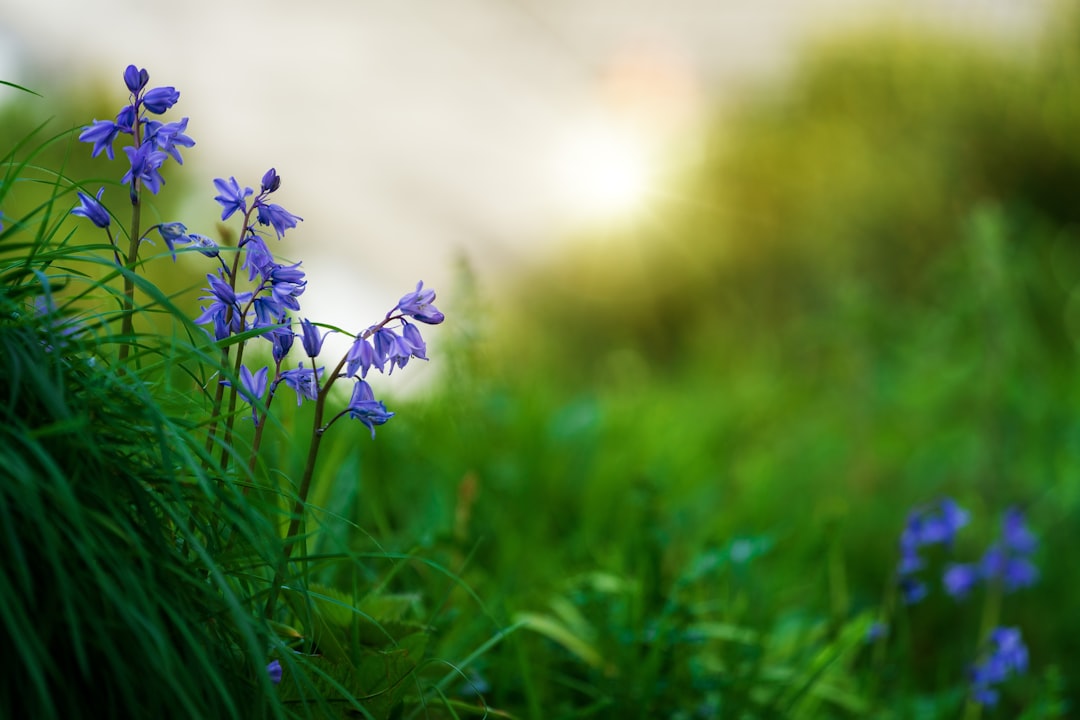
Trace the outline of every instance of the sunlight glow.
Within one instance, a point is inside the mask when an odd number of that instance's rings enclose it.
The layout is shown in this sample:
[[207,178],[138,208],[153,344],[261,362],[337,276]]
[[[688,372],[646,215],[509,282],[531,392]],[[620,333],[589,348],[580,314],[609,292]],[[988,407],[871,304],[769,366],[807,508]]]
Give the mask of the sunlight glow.
[[607,220],[624,218],[632,214],[643,205],[648,193],[650,178],[649,151],[643,139],[619,128],[594,125],[584,127],[566,138],[556,158],[555,175],[562,206],[576,219],[589,220]]

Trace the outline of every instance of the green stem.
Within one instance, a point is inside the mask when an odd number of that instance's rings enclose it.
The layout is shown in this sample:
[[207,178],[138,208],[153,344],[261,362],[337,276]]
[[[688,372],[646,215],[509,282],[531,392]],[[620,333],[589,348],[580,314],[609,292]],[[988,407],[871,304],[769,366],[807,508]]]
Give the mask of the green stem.
[[[979,650],[994,628],[998,625],[1000,618],[1003,591],[1001,582],[995,580],[988,583],[987,594],[984,603],[977,643],[977,651]],[[964,707],[963,720],[980,720],[982,709],[982,705],[974,700],[969,691]]]
[[[272,582],[264,613],[268,620],[273,617],[282,581],[296,544],[298,535],[306,515],[307,500],[309,493],[321,441],[325,429],[322,425],[325,409],[325,404],[330,390],[345,364],[347,358],[343,357],[329,376],[327,382],[319,391],[317,396],[312,427],[312,435],[302,477],[299,486],[288,529],[284,539],[282,556]],[[316,383],[318,382],[317,370],[313,367]]]
[[122,364],[128,356],[133,339],[134,293],[135,286],[134,279],[135,267],[137,262],[140,239],[141,204],[139,195],[138,180],[132,179],[133,202],[129,249],[125,266],[127,272],[124,273],[124,308],[122,316],[121,331],[122,343],[119,350],[119,359]]

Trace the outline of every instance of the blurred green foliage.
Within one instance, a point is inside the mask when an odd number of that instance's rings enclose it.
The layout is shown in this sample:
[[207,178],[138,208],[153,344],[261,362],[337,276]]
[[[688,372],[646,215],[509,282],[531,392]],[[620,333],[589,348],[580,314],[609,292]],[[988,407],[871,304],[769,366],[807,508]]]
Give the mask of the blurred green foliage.
[[[536,717],[957,717],[977,643],[980,598],[962,606],[943,596],[897,613],[885,657],[845,645],[887,597],[907,508],[950,493],[975,517],[955,552],[972,561],[994,537],[1004,507],[1023,505],[1042,538],[1040,585],[1006,599],[1004,621],[1022,627],[1031,649],[1033,673],[1008,687],[1002,717],[1026,706],[1033,717],[1059,717],[1062,696],[1077,701],[1080,584],[1064,564],[1080,523],[1080,431],[1076,351],[1080,251],[1074,195],[1080,190],[1080,24],[1061,18],[1045,44],[1020,56],[943,37],[884,33],[841,39],[810,54],[789,79],[719,116],[699,166],[655,204],[650,218],[612,237],[571,239],[563,254],[498,293],[456,349],[470,358],[430,400],[402,412],[374,446],[359,449],[357,522],[391,545],[424,548],[460,571],[485,601],[529,627],[477,662],[492,705]],[[489,621],[471,622],[466,597],[447,605],[440,655],[452,658],[481,643]],[[732,548],[760,548],[738,563],[729,561]],[[704,639],[693,632],[702,627],[725,629]],[[824,670],[795,683],[817,661]],[[693,569],[716,563],[703,580]]]

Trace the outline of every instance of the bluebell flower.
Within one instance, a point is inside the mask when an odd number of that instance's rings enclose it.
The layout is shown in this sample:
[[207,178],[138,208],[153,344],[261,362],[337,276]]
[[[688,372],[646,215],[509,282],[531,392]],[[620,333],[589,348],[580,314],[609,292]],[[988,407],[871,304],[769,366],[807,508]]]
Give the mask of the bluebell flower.
[[946,568],[943,575],[943,585],[947,594],[956,599],[961,600],[965,598],[978,583],[980,579],[979,569],[976,565],[961,563],[950,563]]
[[[359,370],[361,378],[365,378],[368,371],[377,364],[374,348],[369,340],[359,335],[351,346],[346,357],[346,377],[354,377]],[[378,368],[381,372],[383,368],[379,363]]]
[[259,235],[251,234],[239,245],[246,251],[242,268],[249,271],[248,281],[253,281],[256,276],[261,274],[265,277],[264,270],[275,264],[273,256]]
[[[239,376],[240,382],[239,393],[242,399],[252,407],[252,420],[258,424],[257,407],[262,401],[267,389],[269,368],[264,366],[253,374],[246,365],[241,365]],[[228,381],[223,382],[228,385]]]
[[170,108],[179,100],[180,93],[172,86],[153,88],[145,93],[142,98],[142,106],[149,112],[160,115],[167,111]]
[[155,121],[149,121],[145,123],[145,130],[144,143],[151,143],[160,150],[168,154],[179,164],[183,165],[183,160],[177,147],[194,147],[195,141],[185,133],[189,119],[185,117],[178,122],[166,123]]
[[214,335],[216,339],[221,340],[233,333],[241,331],[245,325],[241,315],[241,304],[250,301],[252,296],[251,292],[236,293],[227,282],[212,274],[207,274],[210,294],[199,299],[212,301],[209,307],[203,309],[203,313],[193,322],[200,324],[213,321],[214,327]]
[[409,345],[411,356],[418,359],[427,360],[426,353],[426,344],[422,337],[418,328],[414,325],[403,321],[402,335],[405,342]]
[[267,195],[276,191],[280,186],[280,177],[274,168],[270,168],[263,176],[261,182],[261,193]]
[[131,167],[123,177],[122,182],[131,185],[133,194],[136,179],[153,194],[157,194],[164,181],[160,174],[159,170],[167,157],[166,153],[155,149],[152,144],[146,143],[137,148],[129,147],[123,148],[131,163]]
[[283,237],[286,231],[296,226],[298,222],[304,220],[301,217],[291,214],[279,205],[271,203],[256,202],[258,222],[263,225],[271,225],[274,229],[279,239]]
[[980,562],[983,577],[988,581],[1000,581],[1007,593],[1033,585],[1038,579],[1038,571],[1031,559],[1031,555],[1038,546],[1037,539],[1027,526],[1022,512],[1016,508],[1008,508],[1002,521],[1002,539],[988,548]]
[[109,213],[99,202],[104,190],[103,186],[97,193],[96,198],[92,198],[81,191],[76,191],[80,201],[80,205],[71,211],[71,214],[84,217],[88,219],[95,225],[100,228],[108,228],[110,224],[111,220]]
[[164,241],[171,254],[174,262],[176,258],[175,247],[178,244],[187,244],[191,239],[187,234],[186,226],[182,223],[178,222],[161,223],[157,227],[158,232]]
[[241,188],[234,177],[230,177],[228,181],[221,179],[214,179],[213,183],[220,194],[213,199],[223,206],[221,220],[226,220],[235,212],[247,213],[246,198],[254,193],[250,187]]
[[444,321],[444,314],[432,305],[436,296],[433,290],[423,288],[423,281],[417,283],[416,290],[402,297],[395,309],[400,311],[404,314],[426,324],[438,324]]
[[300,308],[297,298],[302,295],[306,287],[305,273],[299,269],[300,263],[288,266],[271,263],[263,268],[264,278],[271,283],[271,291],[275,301],[283,307],[297,312]]
[[316,326],[307,319],[301,320],[301,336],[302,344],[306,354],[313,359],[319,356],[326,335],[322,335]]
[[294,342],[295,334],[287,324],[283,326],[273,329],[264,335],[272,344],[272,354],[275,362],[280,364],[288,354]]
[[972,697],[977,703],[987,706],[995,706],[999,700],[999,692],[997,687],[1013,676],[1026,673],[1028,665],[1028,652],[1018,628],[998,627],[991,632],[988,652],[983,661],[972,668],[971,675],[971,689]]
[[127,66],[123,75],[126,86],[132,94],[138,94],[145,86],[148,83],[149,75],[147,70],[138,68],[133,64]]
[[375,439],[375,426],[385,424],[395,413],[387,411],[384,402],[374,400],[372,389],[363,379],[356,381],[350,401],[347,409],[350,417],[358,420],[370,429],[372,438]]
[[113,143],[121,128],[114,121],[100,120],[94,120],[92,124],[84,128],[80,134],[78,139],[83,142],[93,143],[92,157],[97,157],[103,150],[111,161],[115,158],[114,153]]
[[303,400],[317,400],[319,391],[318,384],[318,377],[323,373],[323,367],[316,370],[304,368],[302,361],[297,368],[282,372],[281,379],[296,392],[298,406],[302,404]]
[[212,239],[207,236],[197,233],[190,233],[188,236],[193,247],[197,249],[204,256],[213,258],[219,256],[219,248],[217,243]]
[[118,113],[116,117],[115,122],[118,131],[126,134],[133,135],[135,131],[135,124],[138,117],[134,105],[126,105]]
[[267,672],[273,685],[279,684],[282,678],[283,670],[279,661],[275,659],[269,663],[266,667]]
[[[939,544],[951,546],[958,531],[969,522],[969,513],[950,498],[944,498],[934,507],[917,508],[909,513],[900,538],[901,557],[897,572],[902,595],[908,604],[919,603],[928,593],[928,587],[914,576],[925,565],[919,553],[923,547]],[[951,579],[957,582],[956,590],[960,588],[960,581],[966,579],[957,575]]]

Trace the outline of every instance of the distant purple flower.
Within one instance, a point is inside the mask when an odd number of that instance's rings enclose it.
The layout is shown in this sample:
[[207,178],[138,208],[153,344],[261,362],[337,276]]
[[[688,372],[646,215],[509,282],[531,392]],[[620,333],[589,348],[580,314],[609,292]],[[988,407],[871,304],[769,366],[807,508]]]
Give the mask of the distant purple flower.
[[965,598],[980,580],[980,576],[978,568],[972,564],[952,563],[946,567],[943,577],[943,584],[947,594],[954,598],[961,600]]
[[321,351],[322,346],[325,339],[325,335],[321,334],[317,327],[307,319],[301,320],[301,340],[306,354],[313,359],[317,357]]
[[266,670],[272,683],[276,685],[281,682],[283,671],[282,667],[279,661],[275,659],[266,666]]
[[880,621],[873,621],[867,629],[863,640],[867,643],[872,643],[888,635],[888,623]]
[[977,703],[987,706],[995,706],[999,699],[999,692],[996,687],[1014,675],[1020,675],[1026,672],[1028,665],[1028,652],[1018,628],[998,627],[991,632],[989,651],[981,663],[973,667],[971,673],[971,689],[972,697]]
[[375,439],[375,426],[385,424],[395,413],[387,411],[383,402],[375,400],[370,386],[363,380],[358,380],[354,386],[353,392],[347,409],[350,417],[358,420],[370,429],[372,438]]
[[100,120],[95,120],[91,125],[84,127],[79,136],[79,141],[93,143],[92,157],[96,157],[104,150],[110,161],[114,159],[113,143],[121,128],[114,121]]
[[319,391],[317,379],[323,373],[323,368],[316,370],[304,368],[301,362],[298,368],[282,372],[281,379],[296,392],[298,406],[302,404],[303,400],[317,400]]
[[228,181],[219,178],[212,181],[220,194],[213,199],[223,206],[221,220],[227,220],[234,212],[246,213],[246,198],[254,193],[250,187],[241,188],[233,176]]
[[122,177],[122,182],[126,184],[130,183],[134,194],[135,180],[140,181],[152,194],[157,194],[164,181],[160,174],[159,170],[167,157],[166,153],[154,149],[152,144],[142,144],[138,149],[129,146],[123,148],[131,163],[131,169]]
[[1027,554],[1034,552],[1038,543],[1036,538],[1027,526],[1022,512],[1017,507],[1010,507],[1006,512],[1003,522],[1003,538],[1007,547],[1016,553]]
[[[936,507],[917,508],[909,513],[900,538],[901,557],[897,572],[903,596],[907,603],[912,604],[921,601],[928,593],[928,586],[913,576],[924,567],[924,562],[919,553],[920,548],[937,544],[951,546],[958,530],[969,522],[969,513],[949,498],[943,498]],[[965,579],[958,576],[951,578],[958,583],[955,589],[960,590],[960,581]]]
[[444,321],[444,314],[432,305],[436,296],[433,290],[423,288],[423,281],[417,283],[416,290],[402,297],[395,309],[399,310],[404,314],[426,324],[438,324]]
[[109,213],[99,202],[104,190],[104,186],[96,193],[96,199],[91,197],[80,191],[76,191],[80,201],[80,205],[71,211],[71,214],[84,217],[88,219],[95,225],[100,228],[108,228],[110,224],[111,220]]
[[149,112],[160,115],[167,111],[170,108],[179,100],[180,93],[172,86],[154,88],[150,90],[143,95],[142,102],[143,107]]
[[271,225],[274,229],[279,239],[282,238],[287,230],[296,227],[297,223],[303,220],[301,217],[291,214],[279,205],[271,203],[267,204],[260,202],[256,204],[258,221],[261,225]]

